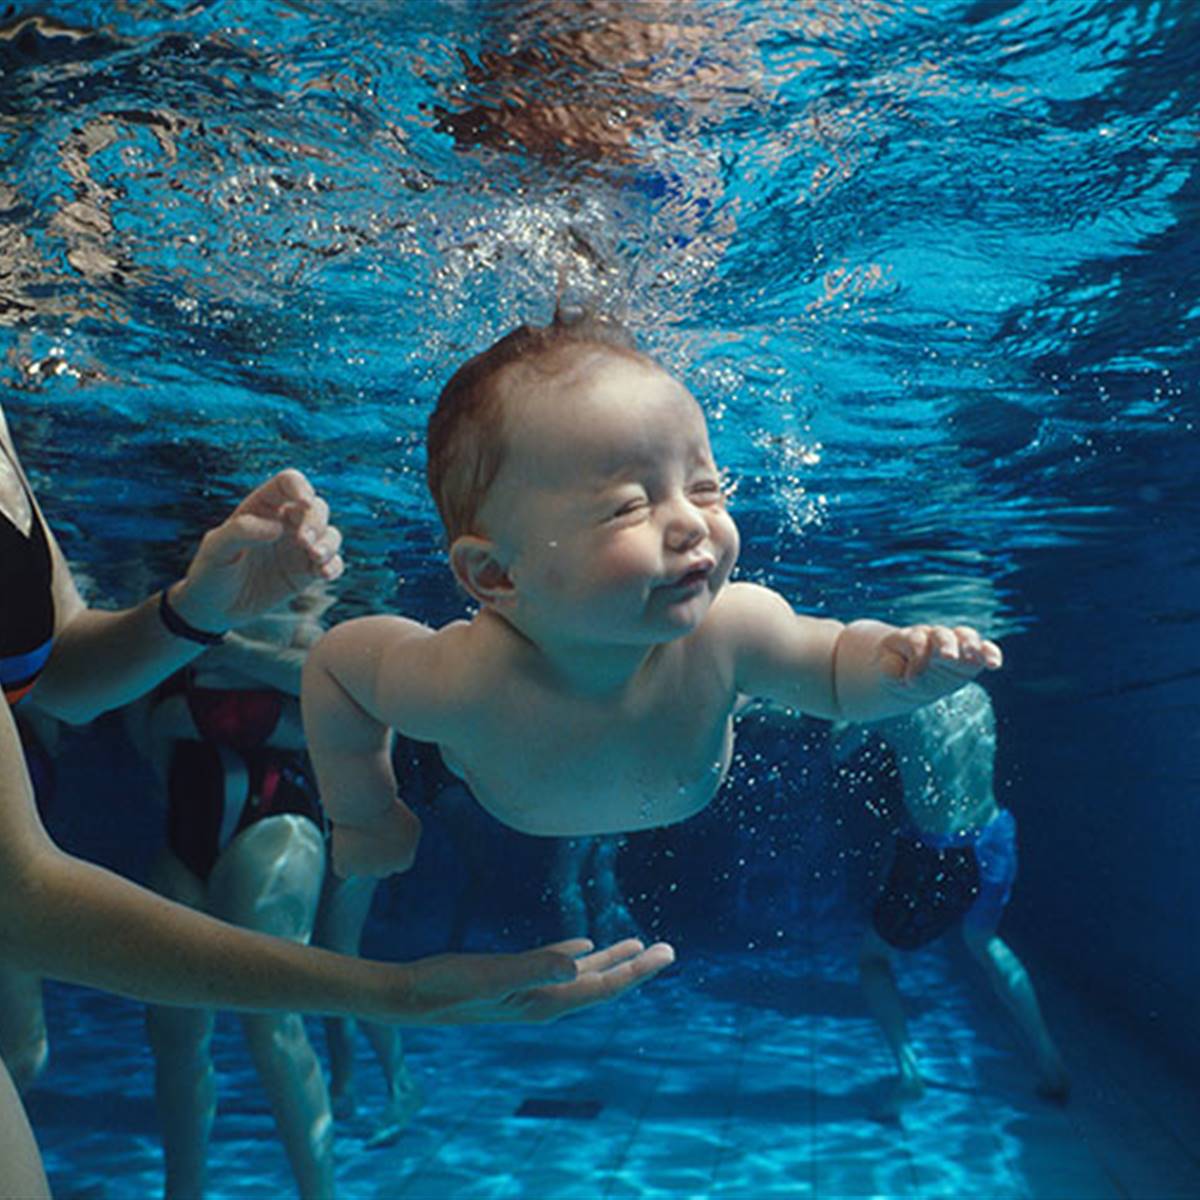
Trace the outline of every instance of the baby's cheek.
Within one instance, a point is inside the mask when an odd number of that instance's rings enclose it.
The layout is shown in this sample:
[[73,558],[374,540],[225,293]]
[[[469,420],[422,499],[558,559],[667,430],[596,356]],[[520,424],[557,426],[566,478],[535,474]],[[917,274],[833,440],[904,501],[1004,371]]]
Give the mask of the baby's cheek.
[[726,569],[726,574],[731,571],[737,560],[740,550],[740,536],[735,521],[726,513],[722,513],[718,519],[713,532],[713,541],[722,547],[723,565]]

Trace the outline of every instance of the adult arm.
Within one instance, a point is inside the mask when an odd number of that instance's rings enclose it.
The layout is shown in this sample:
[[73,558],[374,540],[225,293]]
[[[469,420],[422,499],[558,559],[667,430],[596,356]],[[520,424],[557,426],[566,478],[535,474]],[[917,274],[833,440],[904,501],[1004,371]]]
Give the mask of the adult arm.
[[[339,531],[328,523],[328,506],[299,471],[284,470],[251,492],[226,520],[206,533],[184,576],[167,590],[171,605],[183,620],[202,632],[224,632],[270,609],[315,580],[336,578],[342,572]],[[203,651],[202,645],[169,632],[158,615],[158,595],[124,611],[104,611],[89,608],[80,596],[63,553],[46,525],[53,566],[52,584],[56,617],[54,649],[35,690],[38,705],[52,715],[79,724],[138,697]],[[3,416],[0,412],[0,435],[17,461]],[[45,522],[35,499],[36,518]]]
[[655,975],[674,958],[670,947],[627,942],[593,954],[586,942],[564,943],[516,955],[446,955],[406,964],[387,964],[340,955],[231,926],[158,896],[110,872],[64,854],[54,846],[38,820],[14,722],[8,705],[0,700],[0,912],[0,958],[17,968],[159,1004],[326,1013],[402,1023],[451,1024],[507,1020],[542,1021],[613,997]]

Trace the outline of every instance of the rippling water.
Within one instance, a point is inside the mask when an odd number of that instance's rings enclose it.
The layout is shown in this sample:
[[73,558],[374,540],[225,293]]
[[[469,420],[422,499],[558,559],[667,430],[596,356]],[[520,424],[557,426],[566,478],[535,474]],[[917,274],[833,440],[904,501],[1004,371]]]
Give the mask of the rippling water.
[[454,363],[518,321],[548,318],[557,292],[622,311],[646,345],[683,375],[710,411],[718,453],[738,480],[746,575],[771,577],[801,604],[837,612],[963,611],[999,632],[1037,620],[1007,583],[1027,550],[1104,540],[1142,505],[1171,521],[1194,516],[1196,394],[1199,9],[1187,0],[987,0],[919,6],[882,0],[495,1],[126,3],[19,5],[0,30],[0,320],[6,404],[63,542],[109,596],[123,600],[182,561],[176,542],[279,461],[301,464],[331,493],[352,554],[345,611],[391,604],[437,616],[457,605],[437,556],[434,513],[423,491],[422,423]]

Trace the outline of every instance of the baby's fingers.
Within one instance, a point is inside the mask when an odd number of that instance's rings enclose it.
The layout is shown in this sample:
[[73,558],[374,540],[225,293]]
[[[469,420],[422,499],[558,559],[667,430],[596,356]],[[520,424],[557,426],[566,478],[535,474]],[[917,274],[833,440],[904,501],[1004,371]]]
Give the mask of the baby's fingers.
[[928,668],[933,652],[935,644],[931,627],[923,625],[909,627],[905,632],[909,646],[909,653],[903,678],[909,682],[922,675]]
[[963,657],[968,661],[982,666],[988,669],[997,669],[1002,665],[1003,656],[999,646],[995,642],[985,639],[973,627],[959,626],[954,629],[954,634],[958,638]]
[[931,653],[942,659],[956,661],[963,657],[960,652],[960,643],[958,638],[952,630],[941,625],[930,628]]

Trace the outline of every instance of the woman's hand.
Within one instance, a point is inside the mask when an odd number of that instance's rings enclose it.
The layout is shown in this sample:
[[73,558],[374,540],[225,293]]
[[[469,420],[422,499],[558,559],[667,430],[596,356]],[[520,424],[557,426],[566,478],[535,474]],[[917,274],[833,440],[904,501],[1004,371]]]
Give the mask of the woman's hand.
[[454,1025],[506,1022],[546,1022],[597,1003],[608,1001],[655,976],[675,960],[673,947],[661,942],[647,948],[637,939],[626,940],[600,951],[592,951],[592,942],[577,938],[518,954],[446,954],[403,965],[409,980],[399,1006],[402,1011],[389,1017],[398,1023],[422,1025]]
[[250,493],[226,520],[205,534],[184,578],[170,589],[170,605],[188,624],[207,632],[224,632],[271,609],[317,580],[332,581],[345,569],[340,553],[341,533],[329,523],[329,507],[299,470],[285,469]]

